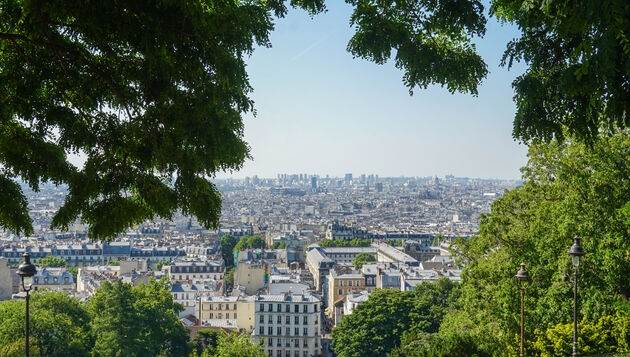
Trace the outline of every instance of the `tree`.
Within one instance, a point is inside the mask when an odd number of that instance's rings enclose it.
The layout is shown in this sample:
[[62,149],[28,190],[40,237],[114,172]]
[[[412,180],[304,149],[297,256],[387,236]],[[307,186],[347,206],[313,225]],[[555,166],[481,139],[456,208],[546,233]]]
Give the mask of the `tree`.
[[[83,305],[73,298],[64,293],[58,292],[34,292],[31,297],[30,318],[30,325],[31,343],[43,356],[87,356],[92,347],[94,338],[89,323],[89,317]],[[24,340],[25,302],[21,300],[10,300],[0,303],[0,347],[1,355],[9,355],[20,346],[19,352],[23,354]]]
[[222,255],[228,268],[234,265],[234,254],[233,254],[236,244],[240,242],[237,238],[231,235],[225,235],[220,238],[220,243]]
[[[4,168],[0,177],[1,225],[14,231],[32,233],[32,224],[21,188],[14,180],[20,178],[36,191],[42,181],[68,185],[69,195],[53,218],[51,227],[65,229],[77,218],[89,224],[89,236],[96,239],[107,239],[135,224],[157,217],[169,219],[176,210],[196,216],[203,225],[216,228],[220,211],[220,195],[208,178],[218,171],[238,169],[249,156],[249,148],[243,140],[242,114],[251,111],[253,103],[248,94],[251,90],[245,69],[244,57],[250,54],[256,45],[268,46],[273,16],[283,17],[287,10],[285,4],[278,1],[166,3],[150,4],[105,2],[87,5],[79,1],[55,1],[42,6],[26,1],[1,0],[0,7],[0,163]],[[290,3],[314,13],[323,10],[323,3],[316,1],[302,0]],[[68,162],[67,153],[82,153],[86,161],[81,169]]]
[[162,267],[166,265],[170,265],[171,263],[168,261],[161,261],[157,263],[156,263],[155,267],[155,271],[161,271]]
[[435,246],[439,246],[442,240],[443,241],[445,239],[443,235],[439,234],[436,234],[433,240],[432,245]]
[[500,20],[513,23],[521,29],[522,36],[510,42],[503,57],[503,64],[512,65],[513,61],[524,60],[528,66],[525,72],[513,82],[517,110],[514,121],[514,137],[526,141],[537,138],[548,139],[555,137],[563,138],[567,132],[581,138],[592,139],[603,134],[613,134],[618,128],[627,128],[630,124],[628,118],[630,90],[626,84],[630,78],[630,43],[628,37],[630,26],[630,10],[624,2],[613,1],[595,2],[584,0],[569,3],[519,0],[494,0],[491,5],[490,13]]
[[430,334],[416,331],[405,335],[402,340],[400,345],[393,350],[389,357],[482,357],[491,356],[491,354],[480,349],[478,338],[466,333],[452,333],[444,335],[436,334]]
[[368,239],[360,239],[356,238],[352,240],[338,239],[333,240],[325,239],[319,242],[320,247],[368,247],[371,245],[372,241]]
[[234,282],[234,277],[235,267],[231,267],[233,268],[229,269],[225,276],[225,280],[226,284],[233,284]]
[[202,329],[197,332],[197,335],[191,341],[193,346],[196,351],[196,356],[199,357],[203,355],[201,354],[213,355],[218,344],[221,339],[225,333],[221,330],[211,329]]
[[35,265],[39,266],[54,267],[65,267],[66,263],[65,259],[56,257],[49,255],[42,258],[38,259]]
[[120,261],[116,260],[109,260],[106,265],[111,266],[120,266]]
[[238,251],[250,248],[257,249],[266,248],[266,244],[264,239],[259,236],[255,235],[256,236],[242,236],[236,245],[234,246],[233,251]]
[[449,307],[459,296],[457,284],[447,279],[441,279],[434,283],[425,283],[420,285],[412,292],[404,292],[393,290],[377,290],[371,293],[369,299],[356,307],[352,314],[344,316],[341,321],[333,331],[332,336],[335,353],[340,357],[377,356],[382,356],[386,355],[399,345],[402,337],[406,332],[419,331],[430,333],[434,333],[438,331],[440,324]]
[[[262,339],[258,345],[253,344],[247,334],[243,334],[239,335],[235,333],[226,334],[226,333],[220,339],[215,351],[214,357],[265,357],[266,355],[262,347],[264,343],[264,339]],[[204,354],[204,356],[211,356],[208,354]]]
[[[578,334],[580,338],[580,353],[587,355],[600,355],[618,352],[625,352],[630,350],[630,317],[624,313],[618,312],[614,315],[610,315],[604,316],[595,321],[591,322],[584,320],[578,324]],[[536,329],[533,335],[534,339],[527,342],[529,352],[543,357],[548,357],[564,355],[569,356],[572,350],[573,326],[572,322],[565,324],[559,324],[543,331]],[[513,351],[513,355],[516,356],[516,351]]]
[[491,211],[481,217],[479,234],[469,239],[457,241],[458,251],[469,264],[463,271],[462,297],[458,303],[461,308],[445,318],[444,332],[459,333],[465,331],[475,336],[490,335],[496,338],[495,350],[500,351],[515,343],[513,336],[520,330],[519,292],[512,280],[521,262],[525,262],[533,282],[525,297],[525,334],[531,336],[536,328],[544,330],[572,320],[572,285],[562,281],[562,276],[572,270],[570,259],[567,253],[575,235],[582,237],[582,244],[587,253],[579,272],[579,315],[591,322],[615,313],[615,306],[630,297],[630,230],[625,209],[630,201],[630,191],[626,190],[630,167],[627,159],[630,152],[630,137],[625,130],[609,138],[602,138],[590,146],[572,140],[547,144],[538,140],[530,145],[528,165],[523,170],[524,185],[506,193],[492,204]]
[[188,337],[187,332],[178,319],[177,315],[184,307],[173,302],[168,282],[163,279],[159,281],[151,280],[148,285],[142,284],[135,287],[120,281],[114,283],[104,282],[88,302],[88,308],[91,318],[91,326],[94,331],[98,331],[93,352],[98,355],[154,356],[162,354],[173,356],[185,356],[189,354]]
[[287,242],[283,242],[277,241],[273,243],[272,248],[273,249],[285,249],[287,246]]
[[369,262],[374,262],[377,260],[376,259],[372,254],[368,253],[359,253],[355,258],[352,263],[357,269],[361,269],[361,267],[365,264]]

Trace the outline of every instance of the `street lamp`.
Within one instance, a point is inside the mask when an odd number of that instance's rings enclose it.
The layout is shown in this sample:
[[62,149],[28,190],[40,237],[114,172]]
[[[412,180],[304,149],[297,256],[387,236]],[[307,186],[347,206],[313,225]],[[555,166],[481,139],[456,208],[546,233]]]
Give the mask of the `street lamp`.
[[520,357],[524,357],[524,342],[523,344],[524,338],[524,295],[525,291],[529,288],[530,275],[525,269],[525,263],[520,263],[520,269],[514,277],[518,287],[521,292],[521,324],[520,347]]
[[25,252],[23,256],[25,261],[18,267],[17,273],[21,278],[22,287],[26,294],[26,306],[25,331],[26,335],[25,350],[25,356],[29,357],[30,354],[29,349],[29,308],[30,292],[32,289],[32,277],[36,274],[37,270],[35,266],[30,261],[30,254]]
[[580,244],[580,238],[576,235],[574,238],[574,243],[569,250],[568,255],[571,256],[574,269],[574,278],[573,280],[574,286],[573,325],[573,350],[572,357],[578,357],[577,331],[577,293],[578,273],[578,269],[585,252],[583,248]]

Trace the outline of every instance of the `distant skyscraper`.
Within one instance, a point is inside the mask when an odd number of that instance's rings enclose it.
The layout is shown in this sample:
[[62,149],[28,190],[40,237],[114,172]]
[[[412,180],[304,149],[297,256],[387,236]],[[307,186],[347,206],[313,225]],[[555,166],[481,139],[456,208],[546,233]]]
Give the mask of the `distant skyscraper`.
[[314,189],[318,188],[317,187],[317,178],[316,176],[312,176],[311,179],[311,187]]
[[344,181],[346,185],[349,185],[351,183],[353,176],[352,178],[352,173],[348,173],[344,175],[346,176],[345,177]]
[[379,192],[383,192],[383,184],[379,182],[375,184],[376,191]]

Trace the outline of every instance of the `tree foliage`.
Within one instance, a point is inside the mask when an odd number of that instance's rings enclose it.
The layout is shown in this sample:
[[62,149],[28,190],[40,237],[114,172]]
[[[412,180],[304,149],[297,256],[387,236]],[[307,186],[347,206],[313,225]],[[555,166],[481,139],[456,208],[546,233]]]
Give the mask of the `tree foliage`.
[[[89,323],[90,319],[85,307],[75,299],[62,292],[36,292],[31,295],[30,314],[30,324],[31,344],[44,356],[86,356],[92,348],[94,337]],[[25,300],[10,300],[0,303],[0,350],[3,356],[17,352],[20,345],[19,353],[23,353],[25,334],[24,326],[25,320]]]
[[514,137],[527,141],[537,138],[550,139],[554,137],[563,138],[566,131],[579,137],[589,139],[630,126],[630,88],[627,84],[630,80],[630,9],[624,1],[599,1],[583,0],[567,2],[549,2],[541,0],[492,0],[491,13],[501,20],[517,25],[522,32],[521,37],[509,42],[502,62],[510,67],[514,61],[526,61],[527,70],[513,82],[517,110],[514,121]]
[[51,255],[49,255],[42,258],[38,259],[35,265],[39,266],[54,267],[62,267],[66,266],[66,262],[65,259],[56,257]]
[[[579,348],[580,354],[587,355],[601,355],[609,353],[622,352],[630,351],[630,317],[624,313],[618,312],[617,314],[604,316],[593,322],[584,320],[578,324]],[[533,355],[544,357],[561,356],[570,356],[572,351],[573,331],[573,324],[571,323],[557,325],[545,330],[534,329],[533,339],[528,340],[526,344],[528,352]],[[516,356],[516,350],[511,353]]]
[[[244,57],[251,54],[256,45],[267,46],[274,16],[281,17],[288,11],[283,1],[218,2],[214,1],[138,3],[63,1],[46,2],[1,0],[0,5],[0,163],[0,198],[4,203],[0,215],[1,226],[27,233],[33,232],[24,196],[15,180],[19,178],[36,191],[42,181],[68,185],[69,195],[53,218],[51,227],[65,229],[77,218],[89,225],[89,236],[99,239],[109,238],[135,224],[157,217],[169,219],[176,210],[196,216],[203,225],[214,227],[219,221],[220,195],[208,178],[220,170],[238,169],[249,155],[248,145],[243,141],[242,114],[252,110],[251,89],[245,69]],[[304,8],[313,14],[324,9],[320,0],[291,1],[292,6]],[[81,153],[86,159],[81,169],[68,161],[68,153]]]
[[196,353],[195,356],[200,357],[205,353],[207,355],[213,355],[218,344],[220,339],[222,338],[225,333],[221,330],[213,329],[202,329],[197,332],[197,335],[193,338],[191,342]]
[[417,331],[432,333],[437,332],[443,317],[452,303],[458,296],[458,285],[447,279],[441,279],[436,282],[418,285],[413,292],[403,292],[395,290],[377,290],[371,293],[369,299],[356,307],[351,315],[344,316],[341,321],[333,331],[332,336],[335,353],[340,357],[379,356],[385,356],[400,343],[401,339],[406,332]]
[[589,146],[570,140],[563,143],[545,144],[537,140],[530,147],[528,164],[523,170],[524,185],[510,191],[493,203],[491,212],[482,216],[478,235],[466,241],[459,240],[459,251],[469,263],[463,274],[462,297],[458,303],[460,310],[445,319],[444,329],[453,332],[467,331],[475,336],[490,335],[496,338],[495,350],[500,351],[514,343],[513,336],[519,329],[519,292],[512,278],[523,261],[532,277],[532,283],[525,296],[525,334],[531,336],[536,328],[542,331],[572,320],[572,284],[561,279],[566,272],[571,275],[572,267],[567,253],[575,235],[582,237],[582,244],[587,253],[579,271],[579,316],[590,322],[615,313],[615,307],[630,297],[630,226],[627,222],[625,208],[630,200],[630,193],[627,189],[630,175],[630,136],[624,131],[610,138],[604,138]]
[[160,355],[179,356],[185,356],[189,354],[188,334],[176,315],[183,309],[181,305],[174,303],[166,280],[162,279],[133,287],[129,284],[118,281],[114,283],[104,282],[87,304],[91,319],[91,326],[94,331],[98,331],[93,352],[97,355],[154,356]]
[[480,344],[477,338],[467,333],[452,333],[441,335],[440,334],[419,332],[405,334],[399,346],[395,348],[389,356],[392,357],[484,357],[491,355],[480,348]]
[[239,240],[235,237],[231,235],[223,235],[220,239],[221,252],[227,268],[234,266],[234,249]]
[[[250,338],[247,334],[225,333],[220,339],[213,355],[213,357],[265,357],[266,355],[262,347],[265,341],[263,338],[258,345],[252,343]],[[202,357],[210,357],[211,355],[206,351]]]
[[355,258],[352,263],[357,269],[361,269],[363,265],[369,262],[373,262],[377,261],[373,254],[367,253],[359,253]]
[[335,240],[325,239],[317,243],[322,247],[367,247],[371,246],[372,241],[368,239],[360,239],[356,238],[352,240],[336,239]]
[[242,236],[238,242],[233,249],[234,251],[238,251],[251,248],[256,249],[266,248],[266,244],[264,239],[259,236],[256,235],[252,236]]

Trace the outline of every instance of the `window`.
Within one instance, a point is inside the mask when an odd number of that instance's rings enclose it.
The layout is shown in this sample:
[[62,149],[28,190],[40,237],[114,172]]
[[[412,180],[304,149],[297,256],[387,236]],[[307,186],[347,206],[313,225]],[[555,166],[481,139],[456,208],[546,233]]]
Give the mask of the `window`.
[[308,316],[303,316],[303,325],[307,325],[308,318],[306,317]]
[[235,313],[233,315],[235,320],[236,318],[237,320],[237,313]]
[[287,304],[286,307],[285,311],[288,312],[290,312],[290,305]]
[[277,353],[277,357],[282,357],[282,351],[278,350]]
[[294,322],[296,325],[299,324],[299,316],[296,315],[294,318]]
[[343,295],[343,290],[341,289],[338,290],[338,295]]
[[259,334],[262,335],[264,334],[264,328],[265,327],[261,326],[259,328]]
[[299,347],[299,339],[294,339],[294,347]]
[[308,328],[304,327],[303,330],[303,334],[304,336],[308,336]]
[[273,335],[273,327],[269,326],[268,329],[268,335]]
[[286,327],[286,336],[290,336],[290,328],[288,327]]
[[218,306],[218,310],[222,310],[222,304],[219,304]]
[[303,305],[303,313],[307,313],[308,311],[308,305]]
[[260,323],[264,323],[264,315],[260,315],[259,320]]
[[280,312],[281,312],[281,304],[277,304],[277,311]]
[[277,341],[276,346],[280,347],[281,345],[281,338],[279,338],[275,341]]
[[273,305],[271,304],[268,305],[269,309],[269,312],[272,312],[273,310]]
[[230,318],[230,314],[228,313],[226,313],[226,319],[229,319]]
[[268,346],[272,346],[273,344],[273,340],[272,338],[268,338]]
[[[303,339],[303,347],[307,348],[308,346],[308,339]],[[305,354],[307,353],[305,350]]]
[[268,323],[273,323],[273,315],[268,315]]
[[213,319],[213,313],[210,313],[209,317],[210,315],[210,317],[208,318]]
[[233,309],[236,310],[237,309],[237,305],[235,304],[233,304]]
[[281,327],[277,327],[277,335],[282,335],[282,332]]
[[299,336],[299,328],[296,327],[294,330],[294,334],[295,336]]
[[299,305],[294,305],[294,311],[295,313],[299,313]]
[[318,305],[314,305],[314,312],[317,312],[318,310]]
[[277,323],[280,324],[281,324],[281,317],[279,314],[277,317]]
[[352,281],[348,281],[348,286],[352,286],[353,284],[352,285],[353,282]]
[[285,323],[288,324],[290,324],[290,316],[287,315],[285,319]]
[[265,311],[264,308],[264,304],[260,304],[260,311]]

